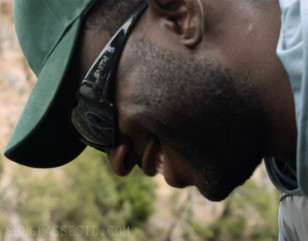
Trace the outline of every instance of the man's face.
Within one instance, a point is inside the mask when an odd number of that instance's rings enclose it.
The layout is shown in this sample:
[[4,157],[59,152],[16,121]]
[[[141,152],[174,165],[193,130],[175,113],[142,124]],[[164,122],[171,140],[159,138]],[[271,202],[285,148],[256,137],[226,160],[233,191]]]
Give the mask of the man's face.
[[[264,83],[270,82],[272,77],[283,71],[275,54],[275,50],[279,29],[279,5],[269,4],[268,9],[258,8],[253,4],[225,4],[227,1],[202,1],[203,13],[202,40],[197,43],[180,41],[178,37],[184,32],[169,26],[175,20],[179,26],[185,19],[170,18],[162,14],[155,4],[158,0],[153,0],[126,44],[117,72],[115,96],[118,118],[118,143],[115,149],[108,151],[111,166],[118,175],[126,175],[135,164],[140,166],[146,175],[152,176],[159,172],[163,172],[166,182],[177,188],[195,184],[204,196],[212,200],[222,200],[236,187],[250,177],[266,152],[268,121],[262,97]],[[85,49],[90,63],[89,53],[100,53],[93,46]],[[100,39],[108,39],[105,33],[101,33]],[[100,50],[104,41],[100,41],[96,48]],[[87,36],[83,42],[87,44]],[[88,66],[88,63],[80,66]]]

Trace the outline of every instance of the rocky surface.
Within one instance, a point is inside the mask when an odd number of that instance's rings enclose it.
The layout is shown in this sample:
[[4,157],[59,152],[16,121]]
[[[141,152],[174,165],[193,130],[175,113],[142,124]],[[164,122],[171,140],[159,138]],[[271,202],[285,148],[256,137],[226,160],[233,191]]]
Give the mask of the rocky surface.
[[1,90],[0,99],[0,152],[2,153],[8,139],[21,111],[33,85],[35,77],[34,76],[29,69],[19,47],[15,33],[13,23],[12,4],[12,0],[1,0],[0,3],[0,92]]

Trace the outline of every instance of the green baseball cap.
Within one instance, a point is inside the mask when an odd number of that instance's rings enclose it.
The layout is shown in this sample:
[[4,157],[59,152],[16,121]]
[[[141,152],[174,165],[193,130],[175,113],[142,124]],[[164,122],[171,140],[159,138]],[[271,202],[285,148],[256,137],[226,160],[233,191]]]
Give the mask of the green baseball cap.
[[16,162],[27,166],[44,168],[60,166],[72,160],[80,154],[84,149],[85,145],[78,141],[76,137],[71,133],[68,118],[68,112],[57,100],[65,74],[70,62],[78,35],[83,15],[92,5],[95,0],[15,0],[14,5],[14,18],[17,36],[21,47],[28,63],[38,78],[35,86],[27,102],[5,150],[5,156],[10,159]]

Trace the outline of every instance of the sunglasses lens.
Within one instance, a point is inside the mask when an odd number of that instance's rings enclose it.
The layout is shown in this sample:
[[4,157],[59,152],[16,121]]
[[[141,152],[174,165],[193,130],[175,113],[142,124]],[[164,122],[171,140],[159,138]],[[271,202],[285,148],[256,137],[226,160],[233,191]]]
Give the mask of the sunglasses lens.
[[103,103],[98,106],[87,103],[87,104],[80,98],[77,105],[73,110],[71,116],[71,121],[73,125],[77,131],[81,136],[81,141],[85,142],[85,144],[101,149],[110,148],[114,147],[115,126],[114,125],[114,108],[106,103]]

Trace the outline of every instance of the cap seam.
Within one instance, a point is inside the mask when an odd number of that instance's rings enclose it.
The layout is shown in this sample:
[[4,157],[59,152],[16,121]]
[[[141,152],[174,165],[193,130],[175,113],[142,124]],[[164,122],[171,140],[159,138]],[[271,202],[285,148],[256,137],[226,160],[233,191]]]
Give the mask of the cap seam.
[[[59,38],[52,47],[49,52],[46,56],[42,62],[41,67],[40,65],[39,73],[40,73],[50,56],[54,51],[56,47],[57,47],[59,43],[63,38],[67,32],[70,28],[81,15],[82,17],[82,11],[81,13],[80,8],[78,8],[79,12],[76,16],[77,17],[72,18],[72,20],[71,20],[67,17],[66,17],[62,20],[66,21],[64,23],[64,29],[61,34]],[[50,12],[54,12],[54,10],[47,5],[49,4],[44,3]],[[62,10],[61,9],[62,15],[60,16],[63,16],[64,15]],[[59,9],[58,6],[57,9]],[[44,0],[43,2],[45,2]],[[55,15],[57,15],[56,13]]]

